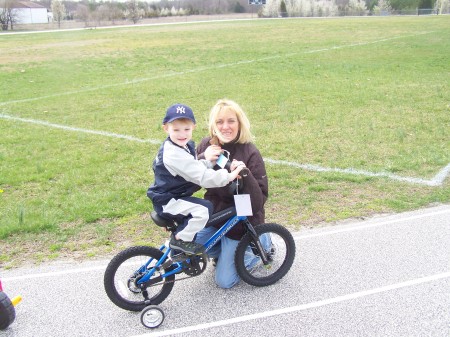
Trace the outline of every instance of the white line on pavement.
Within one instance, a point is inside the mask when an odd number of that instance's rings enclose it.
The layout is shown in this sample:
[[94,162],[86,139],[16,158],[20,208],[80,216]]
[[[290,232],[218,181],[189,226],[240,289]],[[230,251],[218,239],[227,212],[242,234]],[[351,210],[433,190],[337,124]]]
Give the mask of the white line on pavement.
[[450,277],[450,271],[442,273],[385,286],[366,290],[323,300],[280,309],[257,313],[208,323],[168,330],[133,336],[137,337],[171,336],[182,333],[190,332],[239,323],[280,315],[287,314],[310,309],[324,306],[346,301],[353,300],[372,295],[385,292],[413,286],[439,280]]
[[427,217],[431,215],[440,215],[450,213],[450,209],[445,209],[441,211],[436,211],[431,213],[427,213],[409,216],[409,217],[388,220],[366,224],[362,224],[356,223],[350,227],[342,228],[335,230],[326,231],[319,233],[302,235],[300,232],[299,235],[295,235],[294,238],[296,240],[300,240],[318,237],[332,235],[347,232],[363,230],[369,228],[377,227],[401,222],[405,223],[409,221]]
[[55,271],[51,272],[46,272],[34,274],[29,274],[24,270],[23,274],[18,276],[4,277],[1,278],[2,282],[7,282],[11,281],[24,280],[42,278],[52,278],[56,276],[61,276],[63,275],[76,274],[104,270],[106,269],[106,264],[98,265],[90,267],[72,269]]

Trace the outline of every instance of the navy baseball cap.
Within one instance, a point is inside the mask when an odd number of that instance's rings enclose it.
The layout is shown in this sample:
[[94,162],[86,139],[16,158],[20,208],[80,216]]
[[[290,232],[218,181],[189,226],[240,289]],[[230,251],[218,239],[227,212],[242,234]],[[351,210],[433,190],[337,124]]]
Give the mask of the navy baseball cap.
[[196,121],[193,112],[191,108],[185,105],[181,104],[174,104],[167,109],[166,114],[163,120],[163,124],[169,123],[177,119],[185,118],[191,120],[195,125]]

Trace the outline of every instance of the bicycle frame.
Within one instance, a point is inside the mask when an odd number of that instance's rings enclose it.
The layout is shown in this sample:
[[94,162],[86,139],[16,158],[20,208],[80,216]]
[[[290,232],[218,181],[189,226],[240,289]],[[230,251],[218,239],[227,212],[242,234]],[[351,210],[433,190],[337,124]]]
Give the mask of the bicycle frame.
[[[165,254],[157,261],[156,265],[146,272],[149,265],[154,259],[151,259],[137,271],[138,273],[145,272],[145,275],[136,282],[137,285],[144,284],[148,286],[159,282],[163,279],[172,275],[180,273],[183,269],[182,262],[174,262],[168,257],[172,249],[168,246],[167,241],[165,244],[161,245],[159,249]],[[228,233],[235,225],[241,221],[246,222],[246,225],[255,241],[257,249],[260,253],[263,263],[268,265],[267,257],[252,225],[248,221],[247,216],[242,216],[234,215],[225,222],[207,241],[204,245],[206,253]],[[173,269],[150,281],[150,279],[153,275],[161,266],[167,267],[176,266]]]

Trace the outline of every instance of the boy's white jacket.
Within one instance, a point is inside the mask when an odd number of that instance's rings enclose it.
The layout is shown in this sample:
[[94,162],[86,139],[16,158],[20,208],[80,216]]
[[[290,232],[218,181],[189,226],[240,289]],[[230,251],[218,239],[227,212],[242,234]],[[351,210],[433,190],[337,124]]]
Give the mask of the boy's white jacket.
[[230,174],[227,170],[223,169],[216,170],[212,169],[213,164],[209,161],[205,160],[197,160],[195,150],[194,142],[190,141],[185,149],[175,144],[168,137],[160,148],[156,157],[153,163],[153,169],[155,176],[155,181],[149,188],[147,192],[148,197],[155,203],[162,205],[166,204],[170,199],[190,196],[202,187],[209,188],[221,187],[227,185],[230,179]]
[[195,150],[191,155],[189,148],[184,149],[176,145],[169,141],[164,142],[164,149],[163,162],[168,171],[174,176],[179,175],[187,181],[191,182],[204,188],[222,187],[228,184],[230,175],[226,169],[212,170],[213,165],[210,161],[202,159],[203,160],[197,160]]

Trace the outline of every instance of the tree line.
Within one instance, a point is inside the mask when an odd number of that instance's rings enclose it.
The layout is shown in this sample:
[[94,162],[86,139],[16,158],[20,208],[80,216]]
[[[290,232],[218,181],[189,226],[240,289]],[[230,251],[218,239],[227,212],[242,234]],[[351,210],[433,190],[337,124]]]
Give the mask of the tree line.
[[[266,0],[264,5],[250,5],[248,0],[164,0],[151,2],[135,0],[126,0],[125,2],[84,0],[78,1],[50,0],[34,1],[47,8],[52,14],[53,19],[59,26],[63,20],[77,20],[85,23],[85,26],[99,26],[105,23],[114,25],[118,21],[129,21],[136,24],[142,19],[173,16],[202,15],[255,12],[261,17],[310,16],[365,15],[372,14],[377,15],[391,11],[426,9],[434,9],[438,13],[449,13],[449,0]],[[0,0],[0,23],[3,30],[12,29],[16,24],[20,24],[20,19],[14,6],[14,0]]]

